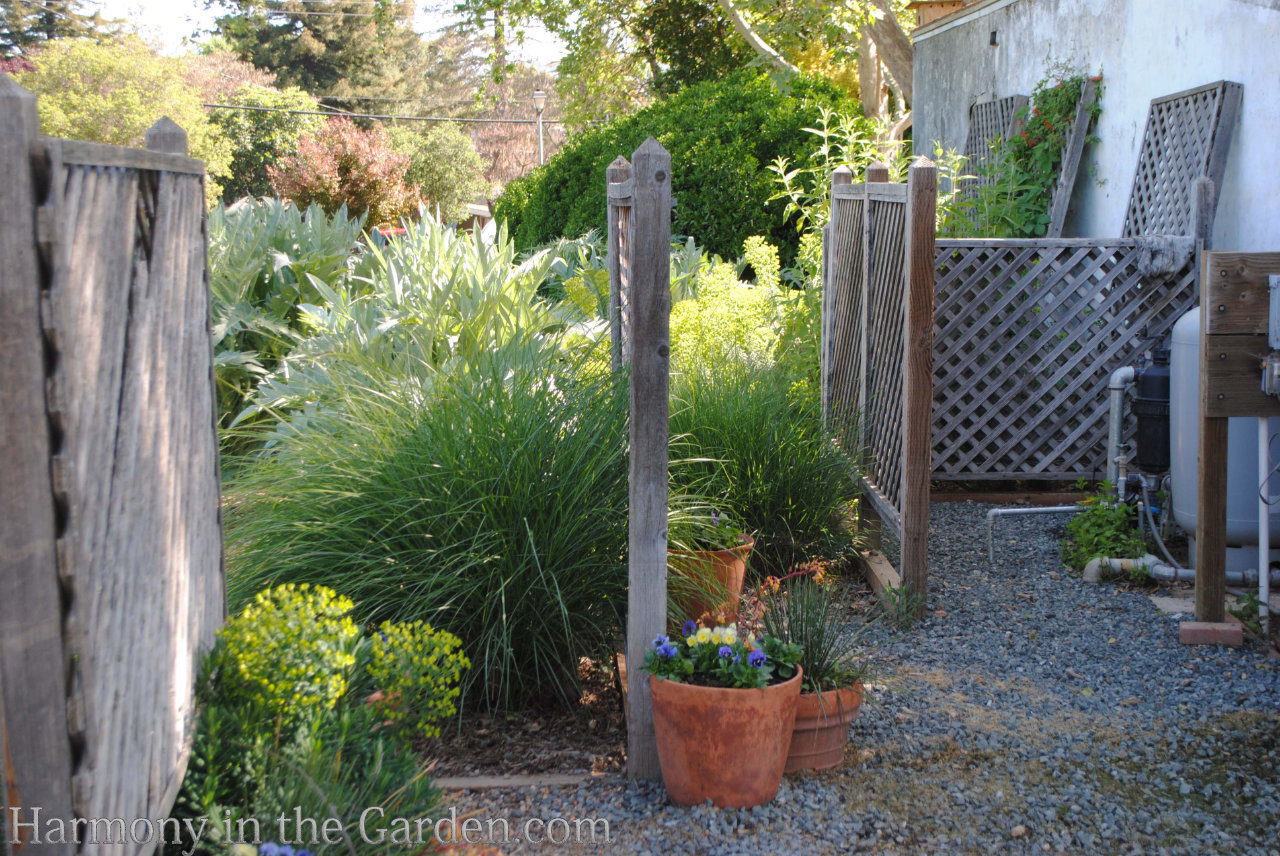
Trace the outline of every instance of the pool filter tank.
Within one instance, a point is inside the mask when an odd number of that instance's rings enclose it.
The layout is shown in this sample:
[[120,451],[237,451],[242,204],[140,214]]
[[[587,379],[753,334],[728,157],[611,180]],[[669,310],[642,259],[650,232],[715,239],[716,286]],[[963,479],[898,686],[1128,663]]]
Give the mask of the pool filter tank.
[[[1193,539],[1192,562],[1197,519],[1199,401],[1200,319],[1198,307],[1184,315],[1173,327],[1170,366],[1170,465],[1172,504],[1175,520]],[[1257,420],[1249,416],[1228,419],[1227,480],[1227,568],[1236,571],[1257,567],[1259,473],[1258,463]],[[1270,515],[1271,564],[1280,559],[1280,503],[1275,503]],[[1280,417],[1270,420],[1270,436],[1280,435]],[[1280,476],[1275,476],[1269,486],[1269,494],[1280,494]],[[1272,446],[1273,460],[1280,454],[1280,441]]]
[[1130,409],[1137,421],[1135,465],[1144,473],[1158,475],[1168,472],[1170,464],[1170,354],[1168,349],[1158,348],[1152,352],[1151,362],[1137,365],[1134,375],[1134,396]]

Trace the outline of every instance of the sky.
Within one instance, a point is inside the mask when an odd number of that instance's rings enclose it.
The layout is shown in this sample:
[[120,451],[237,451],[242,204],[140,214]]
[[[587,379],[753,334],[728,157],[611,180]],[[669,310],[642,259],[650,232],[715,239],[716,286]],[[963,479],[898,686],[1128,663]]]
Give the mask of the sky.
[[[88,7],[98,6],[106,17],[122,18],[134,23],[146,38],[161,47],[166,54],[179,55],[196,49],[190,38],[195,31],[212,29],[215,13],[204,8],[203,0],[89,0]],[[515,58],[548,70],[553,67],[563,51],[562,42],[540,28],[531,28],[526,32],[524,48],[513,46],[511,52]],[[416,22],[418,32],[428,35],[437,32],[450,21],[443,17],[420,12]]]

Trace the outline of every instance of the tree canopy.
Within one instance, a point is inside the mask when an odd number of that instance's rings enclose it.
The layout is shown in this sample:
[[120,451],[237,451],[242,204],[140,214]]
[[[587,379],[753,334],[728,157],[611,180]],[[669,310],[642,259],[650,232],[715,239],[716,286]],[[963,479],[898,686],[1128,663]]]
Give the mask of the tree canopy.
[[383,98],[411,98],[421,94],[422,40],[411,27],[414,3],[406,0],[214,0],[228,12],[217,19],[217,34],[234,53],[258,67],[274,72],[280,87],[293,86],[317,96],[328,96],[327,103],[354,112],[363,112],[367,105],[360,96]]
[[190,155],[205,162],[209,178],[207,190],[212,200],[221,193],[220,181],[227,173],[231,153],[229,145],[201,106],[199,93],[185,84],[181,60],[159,56],[136,37],[100,43],[78,39],[52,41],[33,57],[34,70],[18,74],[17,82],[38,96],[37,105],[43,134],[125,146],[144,147],[146,131],[162,116],[168,116],[187,132]]
[[100,10],[87,11],[86,0],[3,0],[0,4],[0,58],[10,58],[29,53],[42,45],[60,39],[118,35],[120,22],[102,17]]

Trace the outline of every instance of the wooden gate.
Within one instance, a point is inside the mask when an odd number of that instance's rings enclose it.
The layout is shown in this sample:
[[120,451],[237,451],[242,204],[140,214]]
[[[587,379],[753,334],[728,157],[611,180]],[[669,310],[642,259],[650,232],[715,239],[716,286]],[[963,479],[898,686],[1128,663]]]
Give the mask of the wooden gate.
[[31,842],[33,814],[39,808],[42,831],[48,819],[122,819],[125,835],[107,834],[113,843],[42,845],[39,853],[148,854],[157,850],[134,820],[165,818],[181,783],[192,734],[195,669],[225,611],[206,258],[203,163],[186,157],[186,134],[166,118],[148,132],[146,151],[38,136],[34,97],[0,74],[0,259],[0,382],[4,453],[0,516],[0,705],[10,838]]

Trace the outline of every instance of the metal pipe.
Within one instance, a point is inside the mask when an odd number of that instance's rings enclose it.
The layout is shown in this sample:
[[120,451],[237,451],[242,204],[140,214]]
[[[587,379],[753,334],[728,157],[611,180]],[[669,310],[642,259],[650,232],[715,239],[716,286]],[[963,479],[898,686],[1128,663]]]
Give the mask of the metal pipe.
[[1268,486],[1270,472],[1269,447],[1270,442],[1268,417],[1258,417],[1258,466],[1261,483],[1258,493],[1258,533],[1259,607],[1259,619],[1264,638],[1268,638],[1270,579],[1269,569],[1270,563],[1270,534],[1269,530],[1270,506],[1267,500],[1269,495]]
[[[1151,554],[1138,558],[1120,558],[1098,557],[1086,564],[1083,574],[1083,580],[1089,582],[1098,582],[1102,568],[1107,567],[1114,571],[1127,571],[1141,568],[1149,576],[1160,581],[1195,581],[1195,569],[1170,566]],[[1258,582],[1258,573],[1252,568],[1241,571],[1226,570],[1225,580],[1228,585],[1239,586],[1252,586]],[[1269,582],[1280,583],[1280,569],[1271,570]]]
[[987,540],[989,563],[994,563],[993,531],[995,518],[1005,516],[1035,514],[1060,513],[1078,513],[1084,510],[1086,506],[1078,505],[1069,505],[1065,506],[1059,506],[1032,508],[1002,509],[993,509],[987,513],[986,519],[987,527]]
[[1123,366],[1112,373],[1108,386],[1110,402],[1109,409],[1107,458],[1107,478],[1113,485],[1117,484],[1117,468],[1116,459],[1119,454],[1123,429],[1124,395],[1127,388],[1134,383],[1135,369],[1131,366]]

